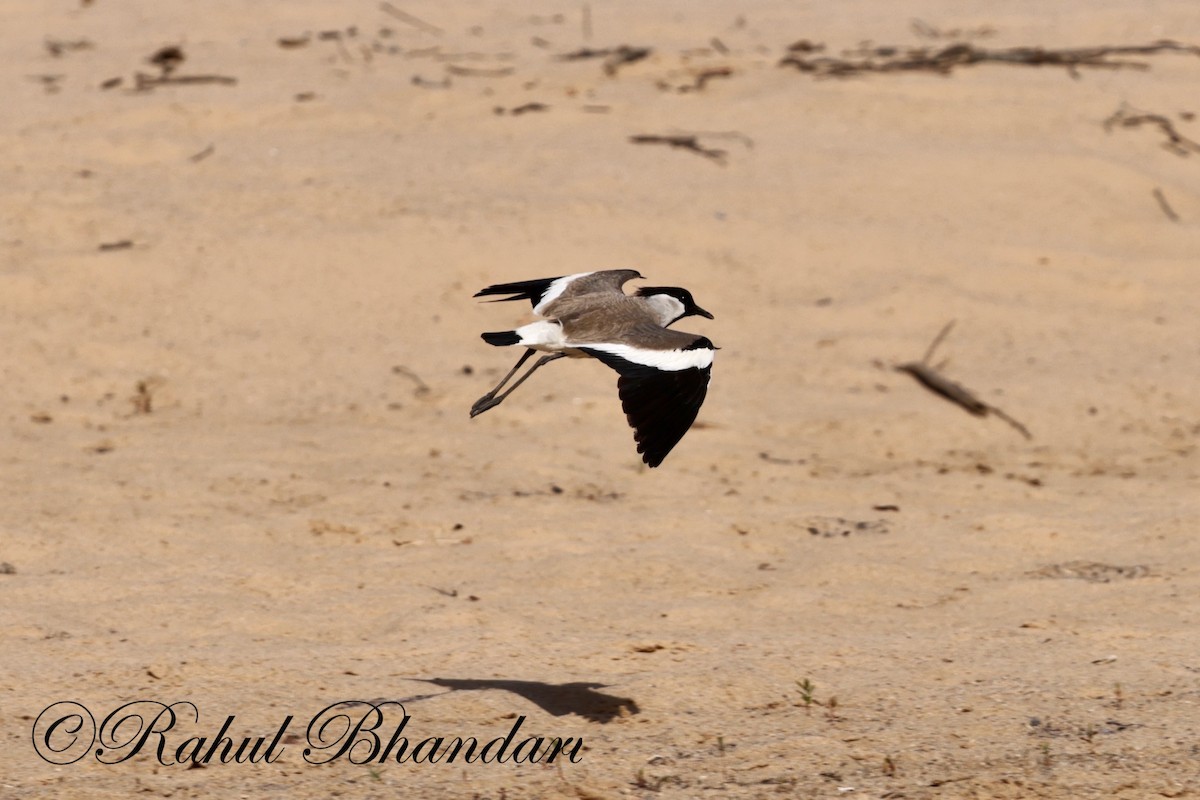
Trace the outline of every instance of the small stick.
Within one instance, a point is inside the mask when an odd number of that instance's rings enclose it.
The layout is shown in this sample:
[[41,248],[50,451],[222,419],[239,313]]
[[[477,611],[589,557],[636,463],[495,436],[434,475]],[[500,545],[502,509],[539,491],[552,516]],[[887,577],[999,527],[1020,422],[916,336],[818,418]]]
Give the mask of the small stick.
[[611,77],[616,75],[617,71],[621,66],[639,61],[646,58],[653,52],[652,48],[621,45],[617,47],[596,49],[585,47],[556,57],[557,60],[570,61],[598,58],[604,58],[603,67],[605,74]]
[[495,78],[510,76],[514,71],[514,67],[505,67],[490,69],[475,68],[460,66],[452,64],[446,64],[446,70],[449,74],[462,77],[482,77]]
[[217,75],[207,75],[153,76],[138,72],[135,77],[136,81],[135,91],[148,91],[156,86],[171,85],[191,85],[212,84],[233,86],[237,84],[237,79],[233,77]]
[[621,66],[643,60],[651,54],[652,49],[648,47],[632,47],[623,45],[615,49],[605,61],[603,67],[605,74],[611,77],[616,75],[617,71]]
[[582,37],[584,41],[590,41],[592,37],[592,16],[590,3],[584,3],[582,9],[582,18],[581,22],[582,30]]
[[507,112],[514,117],[525,113],[536,112],[540,112],[548,110],[549,106],[543,103],[537,102],[529,102],[511,109]]
[[292,49],[302,47],[308,45],[310,41],[310,35],[306,33],[304,35],[292,37],[281,37],[277,39],[278,46],[285,49]]
[[1160,207],[1169,220],[1176,223],[1180,222],[1180,218],[1168,202],[1160,187],[1156,187],[1153,191],[1153,195],[1157,201]]
[[692,75],[692,83],[676,87],[676,90],[681,93],[695,91],[703,91],[709,81],[715,78],[731,77],[733,74],[733,69],[728,67],[717,67],[703,70]]
[[51,56],[55,57],[59,57],[66,52],[70,52],[93,49],[94,45],[89,39],[81,39],[73,41],[46,39],[44,45]]
[[419,29],[437,36],[441,36],[445,31],[441,28],[431,24],[412,15],[396,7],[385,0],[386,1],[380,3],[380,9],[399,20]]
[[1160,114],[1138,112],[1127,106],[1123,106],[1105,121],[1104,126],[1106,131],[1111,131],[1112,127],[1118,124],[1122,127],[1135,127],[1145,124],[1151,124],[1157,126],[1168,139],[1163,146],[1167,149],[1181,156],[1186,156],[1190,153],[1200,153],[1200,143],[1193,140],[1179,133],[1170,119]]
[[674,148],[689,150],[722,165],[725,163],[726,151],[702,146],[695,135],[654,135],[645,134],[631,136],[630,141],[636,144],[664,144]]
[[1103,69],[1149,69],[1147,64],[1122,58],[1115,60],[1111,58],[1172,52],[1200,55],[1200,47],[1167,40],[1162,40],[1148,45],[1086,47],[1082,48],[1050,49],[1039,47],[1017,47],[1002,49],[981,48],[971,44],[957,43],[945,47],[905,49],[893,47],[872,47],[858,53],[858,58],[844,59],[823,57],[809,58],[803,55],[814,51],[794,45],[779,63],[819,77],[843,77],[872,73],[891,73],[903,71],[926,71],[945,75],[956,69],[988,63],[1039,67],[1044,66],[1063,67],[1076,76],[1080,67]]
[[413,75],[411,79],[412,84],[423,88],[440,89],[450,88],[451,84],[449,77],[444,78],[441,82],[426,79],[419,75]]
[[209,144],[206,148],[188,157],[188,160],[193,163],[197,163],[212,155],[215,151],[215,147],[213,144]]
[[931,343],[927,349],[920,363],[927,364],[932,357],[935,350],[948,335],[956,323],[956,320],[951,320],[944,326]]
[[763,451],[759,453],[759,458],[767,463],[784,465],[806,464],[806,459],[791,459],[773,456],[768,451]]
[[920,362],[913,362],[897,365],[894,370],[909,374],[927,389],[962,408],[972,415],[985,417],[990,413],[1005,421],[1027,439],[1033,439],[1032,435],[1025,426],[998,408],[979,399],[971,392],[964,387],[944,377],[933,367],[927,364],[936,349],[946,337],[955,324],[953,320],[945,325],[930,345]]

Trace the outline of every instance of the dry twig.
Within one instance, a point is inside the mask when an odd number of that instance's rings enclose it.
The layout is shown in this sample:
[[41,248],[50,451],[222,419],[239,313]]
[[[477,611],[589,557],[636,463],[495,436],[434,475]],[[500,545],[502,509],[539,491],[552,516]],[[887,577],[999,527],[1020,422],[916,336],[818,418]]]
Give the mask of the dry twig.
[[897,365],[895,370],[909,374],[928,390],[959,406],[972,415],[984,417],[991,413],[1003,420],[1028,439],[1032,439],[1032,435],[1025,426],[1008,415],[1000,409],[979,399],[967,389],[943,376],[928,363],[938,345],[943,341],[955,324],[953,320],[945,325],[930,345],[920,362],[913,362]]
[[983,48],[969,43],[956,43],[942,48],[920,47],[907,49],[889,46],[873,47],[853,53],[847,59],[811,55],[823,48],[806,41],[793,45],[780,63],[819,77],[846,77],[872,73],[923,71],[946,75],[958,68],[987,63],[996,63],[1017,66],[1053,66],[1066,68],[1074,75],[1080,67],[1112,69],[1148,69],[1148,64],[1119,57],[1156,54],[1163,52],[1179,52],[1200,56],[1200,47],[1166,39],[1147,45],[1113,46],[1055,49],[1036,47],[1020,47],[996,49]]
[[701,70],[691,75],[691,83],[674,86],[666,82],[660,83],[660,87],[666,89],[673,89],[678,92],[683,93],[704,90],[708,82],[716,78],[725,78],[730,77],[735,73],[731,67],[717,67]]
[[135,84],[134,91],[149,91],[159,86],[174,85],[201,85],[208,84],[232,86],[237,84],[237,78],[219,75],[172,75],[154,76],[139,72],[135,76]]
[[188,157],[188,160],[193,163],[197,163],[211,156],[215,151],[215,145],[210,144],[202,150]]
[[1170,221],[1178,223],[1181,219],[1168,202],[1161,188],[1157,187],[1153,190],[1153,194],[1161,209]]
[[503,67],[490,69],[466,67],[453,64],[446,64],[446,70],[449,74],[461,77],[476,77],[495,78],[510,76],[514,71],[514,67]]
[[614,77],[620,67],[645,59],[654,51],[648,47],[637,47],[626,45],[621,45],[616,47],[595,49],[586,47],[575,51],[557,56],[557,60],[570,61],[598,58],[604,58],[603,68],[606,75]]
[[694,152],[719,164],[725,164],[726,151],[718,149],[705,147],[700,144],[697,135],[661,135],[643,134],[631,136],[630,141],[636,144],[663,144],[675,148],[685,149]]
[[1185,157],[1192,153],[1200,153],[1200,143],[1185,136],[1177,130],[1171,120],[1164,115],[1138,111],[1127,105],[1124,105],[1104,121],[1105,130],[1110,132],[1115,127],[1131,128],[1147,124],[1157,126],[1166,137],[1167,141],[1163,143],[1163,147],[1176,154]]

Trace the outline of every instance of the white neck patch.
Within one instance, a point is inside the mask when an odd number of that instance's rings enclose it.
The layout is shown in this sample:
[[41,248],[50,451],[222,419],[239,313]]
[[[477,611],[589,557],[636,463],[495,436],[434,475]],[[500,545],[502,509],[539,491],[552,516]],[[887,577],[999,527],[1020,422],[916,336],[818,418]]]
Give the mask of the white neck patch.
[[676,298],[666,294],[657,294],[641,298],[651,309],[655,315],[660,326],[666,327],[682,316],[685,311],[683,303]]

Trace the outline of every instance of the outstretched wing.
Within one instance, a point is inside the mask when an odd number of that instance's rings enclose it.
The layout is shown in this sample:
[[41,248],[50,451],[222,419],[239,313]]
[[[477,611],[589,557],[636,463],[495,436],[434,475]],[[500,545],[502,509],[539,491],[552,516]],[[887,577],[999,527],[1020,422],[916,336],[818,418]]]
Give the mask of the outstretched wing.
[[657,467],[685,435],[695,420],[707,394],[715,348],[707,338],[684,335],[692,341],[677,350],[651,350],[625,344],[600,344],[583,346],[579,349],[619,372],[618,389],[628,422],[634,430],[637,449],[648,466]]
[[643,277],[635,270],[607,270],[574,274],[566,276],[492,285],[476,293],[475,297],[499,295],[511,295],[507,297],[498,297],[494,302],[521,300],[530,300],[535,314],[547,316],[547,308],[561,298],[570,299],[593,293],[608,293],[623,294],[621,287],[629,280]]
[[529,300],[535,308],[556,282],[563,281],[565,282],[580,276],[562,276],[560,277],[546,278],[492,285],[476,293],[473,297],[480,297],[498,295],[512,295],[507,297],[498,297],[490,302],[496,302],[522,300]]

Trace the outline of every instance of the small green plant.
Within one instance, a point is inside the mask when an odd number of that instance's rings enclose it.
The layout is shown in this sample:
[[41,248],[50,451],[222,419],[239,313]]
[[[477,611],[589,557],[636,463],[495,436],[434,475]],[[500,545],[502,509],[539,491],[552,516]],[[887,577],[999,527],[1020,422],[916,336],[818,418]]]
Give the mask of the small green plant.
[[815,698],[815,686],[807,677],[802,680],[795,681],[801,693],[801,700],[807,712],[811,714],[811,707],[817,702]]

